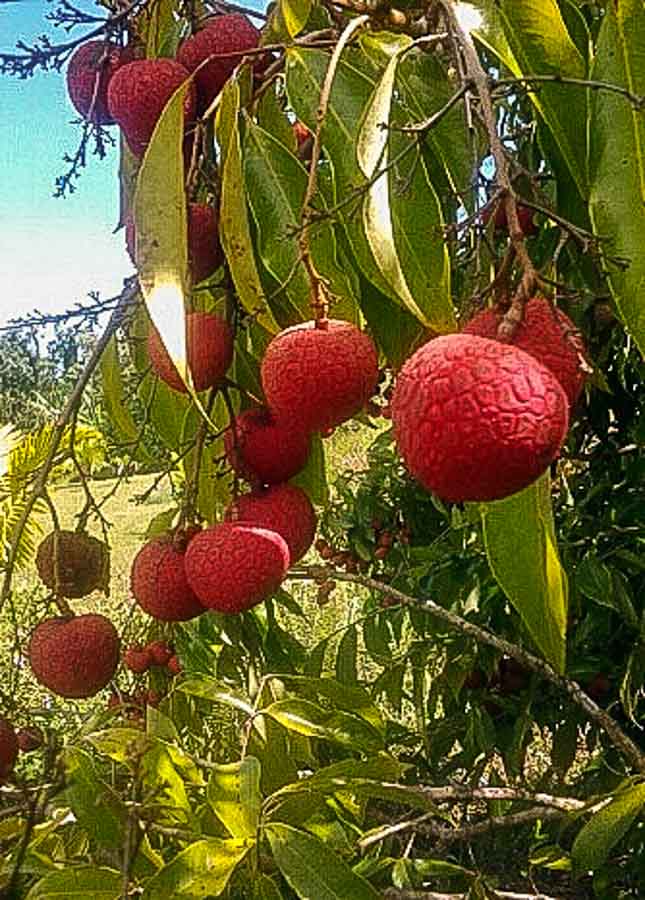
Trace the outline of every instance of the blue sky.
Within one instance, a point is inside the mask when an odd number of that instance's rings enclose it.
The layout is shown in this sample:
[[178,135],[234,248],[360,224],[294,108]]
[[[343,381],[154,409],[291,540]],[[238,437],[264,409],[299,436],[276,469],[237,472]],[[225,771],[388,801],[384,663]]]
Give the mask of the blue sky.
[[[10,318],[37,309],[43,312],[60,312],[86,299],[89,291],[98,290],[104,298],[119,292],[132,267],[124,248],[123,232],[112,234],[118,220],[118,148],[111,148],[103,161],[91,156],[74,194],[63,199],[53,198],[55,178],[66,170],[63,154],[76,152],[81,130],[69,122],[77,116],[67,98],[64,74],[38,72],[34,77],[24,80],[0,75],[0,271],[0,327]],[[49,33],[53,42],[65,42],[70,37],[44,20],[44,15],[53,7],[44,0],[21,0],[0,4],[0,51],[13,52],[18,38],[31,43],[35,35]],[[95,13],[98,8],[89,2],[76,4]],[[83,32],[74,30],[72,37]]]

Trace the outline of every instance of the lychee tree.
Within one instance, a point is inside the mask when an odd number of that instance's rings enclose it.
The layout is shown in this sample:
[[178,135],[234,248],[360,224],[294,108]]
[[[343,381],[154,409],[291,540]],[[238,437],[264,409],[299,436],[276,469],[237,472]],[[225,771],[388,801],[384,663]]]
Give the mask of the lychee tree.
[[[0,518],[3,616],[16,637],[1,693],[0,743],[2,882],[6,896],[308,898],[523,896],[527,881],[557,895],[640,896],[645,883],[643,694],[643,406],[645,174],[645,10],[641,0],[494,0],[381,3],[280,0],[264,13],[235,4],[166,0],[103,1],[99,18],[65,0],[49,16],[70,33],[59,45],[41,39],[0,57],[3,74],[28,77],[39,67],[65,71],[70,101],[81,117],[81,143],[56,191],[72,190],[92,147],[99,156],[118,143],[123,239],[135,264],[63,410],[53,424],[20,436],[4,428]],[[83,396],[98,380],[118,456],[150,467],[149,433],[164,450],[155,468],[173,481],[173,506],[151,519],[143,545],[133,548],[130,585],[96,609],[89,597],[109,590],[110,525],[81,464]],[[64,463],[74,466],[86,498],[73,531],[62,529],[52,486]],[[365,470],[339,472],[328,461],[338,431],[364,436],[372,429]],[[44,707],[58,710],[57,728],[29,721],[17,698],[26,679]],[[37,567],[44,591],[26,603],[18,577]],[[316,604],[335,613],[315,630]]]

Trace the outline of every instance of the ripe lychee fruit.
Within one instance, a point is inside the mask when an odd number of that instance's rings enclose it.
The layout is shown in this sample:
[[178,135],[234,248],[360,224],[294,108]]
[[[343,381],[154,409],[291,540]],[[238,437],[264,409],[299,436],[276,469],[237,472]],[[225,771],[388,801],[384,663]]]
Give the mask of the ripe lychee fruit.
[[10,721],[4,717],[0,716],[0,785],[10,775],[13,770],[18,753],[19,747],[17,737],[14,729]]
[[311,546],[315,535],[317,520],[316,514],[307,494],[297,486],[288,484],[281,484],[240,496],[230,504],[225,514],[225,520],[274,531],[283,537],[289,548],[291,565],[301,559]]
[[310,432],[302,428],[293,417],[276,418],[266,407],[257,407],[245,411],[236,417],[234,427],[229,428],[225,437],[225,450],[229,463],[238,474],[254,484],[277,484],[288,480],[304,468],[310,452]]
[[158,640],[149,643],[146,649],[151,659],[152,664],[156,666],[166,666],[168,662],[173,656],[173,650],[167,642],[162,640]]
[[258,604],[276,591],[284,578],[288,569],[290,560],[288,544],[274,531],[228,522],[204,530],[192,540],[186,552],[186,575],[191,586],[204,606],[222,613],[240,613]]
[[[514,333],[511,343],[534,357],[551,371],[563,387],[572,408],[577,401],[584,385],[586,375],[582,366],[585,358],[585,345],[574,323],[560,310],[543,297],[534,297],[527,302],[524,308],[524,317]],[[463,328],[463,332],[493,339],[497,338],[497,330],[505,311],[499,307],[484,309],[475,315]]]
[[38,726],[31,725],[18,730],[16,735],[19,748],[21,752],[31,752],[42,746],[45,740],[44,734]]
[[183,671],[183,667],[177,655],[173,655],[168,661],[166,667],[169,674],[173,676],[179,675]]
[[[119,124],[130,148],[136,157],[143,157],[156,125],[168,101],[174,93],[189,76],[189,72],[175,60],[164,58],[136,60],[120,67],[110,79],[107,91],[108,109],[114,121]],[[184,121],[189,124],[195,118],[196,106],[195,88],[192,83],[187,90],[184,106]]]
[[61,596],[74,599],[86,596],[94,590],[99,589],[107,593],[109,588],[109,550],[103,542],[85,533],[63,530],[52,532],[44,538],[38,548],[36,556],[36,566],[40,577],[46,586],[55,591]]
[[[246,51],[257,48],[259,44],[260,33],[245,16],[238,13],[219,15],[209,20],[204,28],[185,40],[180,47],[177,54],[177,61],[191,73],[201,66],[195,76],[197,90],[199,111],[204,112],[219,93],[235,68],[241,61]],[[214,57],[207,64],[201,65],[210,56]]]
[[[491,218],[494,217],[494,226],[496,231],[504,231],[508,233],[508,224],[505,204],[502,200],[495,205],[494,210],[490,207],[486,208],[482,216],[483,225],[487,225]],[[527,237],[537,234],[539,230],[538,226],[534,222],[534,210],[518,202],[517,207],[518,220],[523,236]]]
[[138,674],[144,673],[150,668],[152,661],[151,655],[148,647],[143,648],[139,645],[134,645],[127,648],[123,656],[124,665],[132,672]]
[[[195,285],[213,274],[223,261],[223,254],[219,237],[219,220],[218,215],[212,206],[200,203],[189,203],[187,210],[187,236],[188,254],[192,281]],[[133,262],[136,263],[136,235],[133,218],[128,217],[125,230],[126,238],[126,248]]]
[[340,424],[359,412],[374,392],[379,374],[377,352],[371,339],[350,322],[330,319],[318,322],[310,321],[289,328],[275,336],[268,346],[261,365],[262,382],[268,406],[278,415],[290,415],[301,423],[302,427],[314,430],[324,430]]
[[[195,390],[200,391],[213,387],[221,381],[232,361],[234,345],[232,329],[222,317],[210,313],[200,312],[191,312],[186,317],[186,349],[188,366],[191,372]],[[148,352],[152,367],[157,376],[176,391],[186,393],[187,389],[178,372],[155,327],[151,325],[148,337]]]
[[99,614],[86,614],[73,617],[60,617],[44,620],[34,629],[29,643],[28,654],[31,667],[36,678],[41,684],[63,697],[74,698],[90,697],[106,686],[113,676],[119,660],[119,637],[113,624],[105,617]]
[[399,451],[409,471],[420,483],[446,501],[488,501],[503,498],[526,487],[545,471],[558,454],[568,430],[568,402],[563,389],[548,369],[528,354],[514,346],[468,334],[453,334],[431,340],[412,355],[401,369],[392,399],[394,432]]
[[[155,618],[165,621],[183,621],[191,619],[204,612],[204,608],[188,583],[185,570],[186,546],[170,534],[149,540],[139,551],[133,562],[131,573],[131,588],[132,594],[144,611]],[[197,538],[193,537],[188,546]]]
[[81,116],[93,124],[104,125],[115,124],[108,108],[107,93],[110,80],[120,67],[132,61],[134,57],[131,49],[100,40],[93,40],[78,46],[68,62],[66,77],[68,93],[72,103]]

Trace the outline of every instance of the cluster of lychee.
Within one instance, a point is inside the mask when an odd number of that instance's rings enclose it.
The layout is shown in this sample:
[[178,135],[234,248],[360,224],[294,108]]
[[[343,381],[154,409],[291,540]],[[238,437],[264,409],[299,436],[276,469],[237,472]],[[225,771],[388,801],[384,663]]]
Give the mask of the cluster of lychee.
[[19,752],[31,752],[42,746],[45,741],[45,737],[42,731],[38,726],[32,725],[16,729],[10,720],[4,716],[0,716],[0,786],[4,783],[11,774],[14,768]]

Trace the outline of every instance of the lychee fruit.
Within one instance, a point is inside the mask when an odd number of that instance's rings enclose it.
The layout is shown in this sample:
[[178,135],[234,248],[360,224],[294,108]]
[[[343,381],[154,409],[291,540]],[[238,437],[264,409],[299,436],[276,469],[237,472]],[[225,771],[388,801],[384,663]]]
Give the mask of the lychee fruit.
[[[211,276],[223,262],[223,253],[219,237],[219,221],[218,214],[212,206],[201,203],[189,203],[187,209],[187,237],[188,253],[192,282],[196,284]],[[128,217],[125,230],[126,238],[126,248],[133,262],[136,263],[136,235],[133,217]]]
[[283,537],[288,546],[292,565],[303,557],[311,546],[315,535],[317,520],[316,514],[307,494],[297,486],[288,484],[279,484],[265,489],[242,495],[230,504],[225,514],[225,520],[274,531]]
[[146,649],[151,659],[152,664],[156,666],[166,666],[168,662],[173,656],[173,650],[167,642],[162,640],[158,640],[149,643]]
[[229,428],[225,436],[225,450],[229,463],[238,474],[254,484],[277,484],[288,480],[304,468],[310,452],[310,432],[302,428],[293,417],[276,418],[266,407],[257,407],[245,411],[236,417],[234,427]]
[[48,689],[61,696],[71,698],[91,697],[106,686],[113,676],[119,661],[119,636],[114,626],[106,617],[99,614],[85,614],[80,616],[51,618],[41,622],[32,632],[28,649],[29,662],[37,680]]
[[568,430],[568,401],[560,384],[547,368],[530,355],[514,346],[469,334],[452,334],[431,340],[412,355],[402,368],[397,380],[392,400],[394,433],[399,452],[410,473],[425,487],[447,501],[490,501],[508,496],[526,487],[542,474],[558,454]]
[[[143,157],[157,123],[168,101],[174,93],[189,76],[189,72],[175,60],[164,58],[136,60],[121,66],[110,79],[107,91],[108,109],[114,121],[119,124],[133,154],[139,158]],[[187,90],[184,105],[184,121],[189,124],[195,118],[196,106],[195,89],[192,83]]]
[[[217,16],[209,20],[204,28],[185,40],[181,45],[177,54],[177,61],[190,72],[197,70],[195,77],[200,112],[204,112],[219,93],[235,68],[241,61],[246,51],[257,48],[259,44],[260,33],[245,16],[238,13],[231,13]],[[207,63],[203,64],[210,56],[214,57]]]
[[92,124],[105,125],[115,124],[108,108],[107,94],[110,81],[119,68],[133,60],[133,53],[131,49],[100,40],[93,40],[79,46],[72,55],[67,66],[66,79],[69,98],[80,115]]
[[[186,343],[187,361],[196,391],[201,391],[217,385],[223,378],[232,361],[234,346],[232,329],[222,317],[210,313],[200,312],[191,312],[186,317]],[[152,367],[157,376],[175,390],[184,393],[188,390],[178,372],[155,327],[151,325],[148,337],[148,352]]]
[[268,406],[278,415],[290,415],[301,423],[302,427],[314,430],[324,430],[340,424],[359,412],[374,393],[378,377],[378,360],[376,348],[370,338],[350,322],[330,319],[318,322],[310,321],[289,328],[275,336],[268,346],[261,365],[261,378]]
[[138,674],[144,673],[150,668],[152,661],[151,655],[148,647],[143,648],[139,645],[134,645],[127,648],[123,656],[124,665],[132,672]]
[[[520,228],[524,237],[532,236],[538,233],[539,229],[534,220],[535,212],[531,208],[517,202],[517,212]],[[501,201],[496,204],[494,211],[494,224],[495,230],[508,232],[508,224],[505,203]],[[488,223],[493,215],[491,208],[487,208],[484,212],[482,218],[484,225]]]
[[179,675],[183,671],[183,667],[177,655],[173,655],[168,661],[166,667],[169,674],[173,676]]
[[17,740],[19,748],[21,752],[31,752],[41,747],[45,740],[42,730],[37,726],[34,725],[21,728],[17,731]]
[[205,607],[223,613],[239,613],[249,609],[273,594],[278,588],[286,575],[290,559],[288,545],[280,535],[273,531],[229,522],[225,522],[204,530],[191,541],[186,552],[186,575],[191,586]]
[[[524,308],[524,317],[514,333],[511,343],[534,357],[551,371],[563,387],[572,408],[577,401],[583,388],[586,376],[583,367],[585,356],[585,345],[574,323],[560,310],[543,297],[534,297],[527,302]],[[484,309],[475,315],[463,328],[463,333],[473,334],[492,339],[496,339],[498,328],[505,311],[499,307]]]
[[[188,583],[185,570],[185,559],[186,549],[171,535],[165,535],[153,539],[143,545],[134,559],[131,571],[131,590],[134,597],[144,611],[155,618],[165,621],[183,621],[191,619],[204,612],[204,608]],[[197,538],[193,537],[188,546]]]
[[60,530],[52,532],[44,538],[38,548],[36,556],[36,566],[40,577],[46,586],[55,591],[61,596],[74,599],[86,596],[97,589],[107,592],[109,588],[109,550],[103,542],[82,532]]
[[13,770],[18,753],[19,747],[16,733],[10,721],[4,717],[0,716],[0,785],[10,775]]

